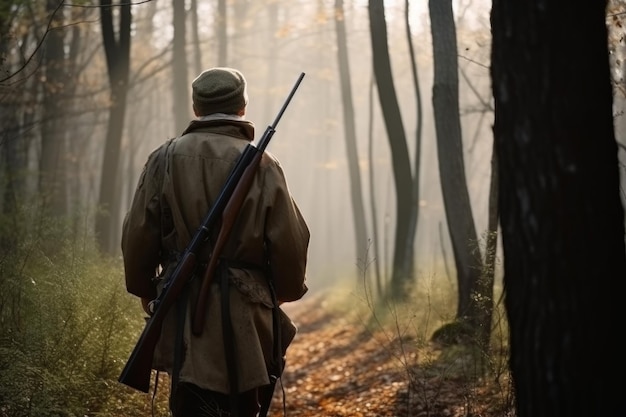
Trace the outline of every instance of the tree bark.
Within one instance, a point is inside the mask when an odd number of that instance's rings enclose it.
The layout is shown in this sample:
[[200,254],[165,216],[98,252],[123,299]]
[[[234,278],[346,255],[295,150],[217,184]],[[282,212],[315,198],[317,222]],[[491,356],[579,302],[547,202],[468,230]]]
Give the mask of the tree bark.
[[216,24],[217,52],[218,52],[217,61],[218,66],[226,66],[228,57],[227,50],[228,50],[227,29],[227,4],[226,0],[218,0],[218,6],[216,18]]
[[117,223],[115,215],[120,211],[120,194],[116,192],[117,174],[119,165],[121,141],[124,128],[129,69],[131,16],[131,4],[123,1],[119,6],[119,15],[118,36],[116,40],[111,4],[111,0],[101,0],[100,7],[103,42],[106,58],[110,89],[110,104],[100,186],[99,201],[100,212],[96,218],[96,233],[100,249],[109,253],[114,253],[118,248],[113,229]]
[[[413,282],[413,242],[408,242],[408,233],[410,217],[412,208],[412,177],[407,145],[399,106],[394,86],[388,49],[386,24],[383,0],[369,0],[368,6],[372,47],[374,72],[379,98],[392,155],[392,161],[396,192],[396,223],[390,297],[395,300],[405,300],[408,293],[407,288]],[[410,250],[407,245],[411,245]]]
[[572,3],[564,8],[561,3],[532,0],[494,0],[491,17],[493,34],[492,75],[495,104],[494,132],[500,169],[500,203],[504,258],[505,303],[510,330],[510,365],[516,392],[517,417],[616,416],[623,413],[623,384],[615,381],[617,363],[623,355],[621,344],[616,341],[616,323],[621,321],[622,283],[626,274],[626,260],[624,240],[624,212],[620,199],[617,147],[614,134],[605,9],[606,1]]
[[[3,220],[0,227],[13,230],[14,233],[0,233],[0,249],[2,253],[8,254],[14,251],[20,230],[17,224],[18,202],[25,192],[25,182],[20,172],[25,172],[27,156],[26,140],[20,140],[20,125],[17,111],[25,105],[21,101],[22,89],[5,90],[0,98],[0,125],[4,127],[0,133],[0,211]],[[10,47],[10,38],[9,34],[11,25],[9,4],[2,4],[0,8],[0,76],[12,73],[11,63],[6,61],[6,55]],[[0,283],[4,284],[4,277],[1,277]]]
[[[412,36],[410,22],[410,9],[409,0],[405,0],[405,9],[404,13],[405,25],[413,83],[415,91],[416,105],[416,121],[415,142],[412,187],[412,209],[410,215],[407,242],[414,242],[418,229],[420,185],[421,157],[422,133],[423,120],[422,111],[421,95],[415,54],[412,40]],[[413,250],[414,244],[407,245],[407,249]],[[412,256],[410,253],[406,256]]]
[[67,196],[66,159],[67,153],[64,133],[66,129],[62,109],[63,89],[65,88],[64,77],[65,72],[63,15],[59,8],[58,2],[54,0],[47,0],[46,10],[52,17],[53,26],[48,30],[44,45],[45,82],[43,86],[43,124],[41,132],[41,155],[39,171],[39,191],[42,198],[46,213],[55,216],[63,216],[67,214]]
[[459,108],[459,89],[456,33],[451,0],[429,0],[429,7],[433,44],[434,66],[433,100],[440,178],[446,216],[455,262],[459,295],[456,315],[457,319],[468,322],[471,326],[481,326],[477,319],[480,314],[479,305],[475,302],[479,293],[479,281],[482,268],[482,264],[469,196],[464,165],[462,137]]
[[368,91],[368,159],[370,167],[369,171],[370,193],[370,204],[372,224],[372,228],[373,244],[371,250],[374,260],[373,264],[376,288],[378,297],[382,298],[384,295],[383,277],[381,271],[387,269],[386,259],[380,256],[383,247],[385,246],[383,241],[381,241],[378,231],[378,211],[376,201],[376,181],[375,162],[375,156],[374,145],[375,141],[374,134],[374,100],[375,80],[371,78]]
[[178,0],[172,0],[174,36],[173,41],[173,60],[172,64],[173,78],[172,84],[173,92],[173,113],[175,120],[175,130],[176,134],[181,134],[187,126],[192,115],[191,110],[188,77],[188,67],[186,49],[186,19],[185,2]]
[[[365,268],[367,264],[367,235],[360,169],[356,134],[354,109],[350,79],[350,69],[348,56],[347,39],[344,20],[343,0],[335,0],[335,18],[338,62],[344,122],[344,131],[350,183],[350,193],[352,206],[353,224],[355,235],[355,244],[357,259],[361,259],[360,265]],[[355,274],[358,281],[360,277],[357,270]]]
[[199,24],[197,5],[197,0],[191,0],[191,5],[190,7],[192,19],[193,53],[194,70],[194,74],[199,74],[203,71],[202,60],[202,54],[200,45]]

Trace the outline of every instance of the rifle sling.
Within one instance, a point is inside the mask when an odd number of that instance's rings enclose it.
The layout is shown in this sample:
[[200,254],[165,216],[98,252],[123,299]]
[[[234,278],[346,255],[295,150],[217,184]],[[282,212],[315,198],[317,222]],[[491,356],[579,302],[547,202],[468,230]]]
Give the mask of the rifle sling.
[[[281,327],[279,311],[279,305],[275,291],[272,275],[268,269],[267,279],[273,305],[272,312],[273,336],[273,356],[271,365],[273,369],[268,369],[268,374],[270,381],[269,386],[260,388],[260,410],[259,417],[266,417],[269,411],[276,383],[281,377],[284,366],[283,350],[281,344],[282,339],[281,332]],[[286,409],[283,414],[286,415]]]
[[[174,352],[171,385],[170,401],[176,398],[176,390],[177,390],[180,378],[180,372],[183,361],[183,355],[184,331],[186,314],[189,288],[186,284],[182,291],[181,296],[176,305],[177,325],[174,346]],[[172,404],[170,404],[170,408],[173,409]]]
[[[184,285],[180,298],[176,304],[176,331],[174,343],[174,352],[172,373],[171,377],[170,398],[170,402],[176,398],[176,391],[178,387],[183,358],[184,329],[186,314],[187,304],[189,297],[188,285]],[[161,258],[165,261],[171,261],[173,257],[177,259],[178,255],[175,250],[163,246],[163,238],[171,232],[174,228],[171,208],[165,199],[159,199],[161,211],[161,227],[162,249]],[[168,151],[175,138],[171,138],[159,148],[158,159],[159,169],[156,177],[158,182],[159,197],[161,196],[163,187],[164,177],[169,168]],[[156,381],[155,383],[155,395],[156,393]]]
[[284,368],[284,361],[281,344],[281,332],[280,317],[278,311],[279,306],[273,283],[272,275],[269,270],[258,265],[245,262],[222,258],[219,265],[221,302],[222,323],[224,347],[230,386],[230,393],[229,398],[232,416],[238,416],[238,396],[239,392],[237,363],[235,356],[235,341],[230,312],[230,292],[228,268],[231,267],[245,269],[265,269],[267,273],[268,285],[272,301],[273,348],[272,369],[267,369],[270,382],[269,387],[261,387],[259,400],[261,407],[259,417],[265,417],[268,413],[275,385],[281,375]]
[[238,409],[238,397],[239,391],[238,376],[238,372],[236,360],[235,341],[230,312],[230,290],[227,266],[225,261],[221,260],[219,266],[221,302],[222,327],[223,335],[224,350],[227,367],[230,386],[230,391],[229,398],[231,415],[235,417],[239,416]]
[[[222,258],[219,265],[223,340],[230,387],[230,393],[229,398],[231,415],[238,416],[239,390],[234,334],[230,312],[230,289],[227,268],[232,267],[241,269],[264,270],[265,268],[259,265],[247,262]],[[273,305],[272,318],[274,335],[272,369],[268,369],[270,381],[269,387],[264,387],[267,392],[262,396],[260,417],[266,416],[268,412],[274,387],[282,372],[284,366],[282,352],[280,344],[280,322],[277,310],[278,304],[272,280],[271,274],[268,272],[268,283]],[[183,359],[184,330],[187,304],[189,296],[188,286],[186,285],[179,301],[176,305],[177,317],[176,339],[174,343],[174,352],[170,399],[176,399],[175,393],[178,387]],[[161,192],[164,177],[168,167],[167,154],[174,137],[160,148],[158,157],[159,171],[157,178],[159,191]],[[161,223],[162,237],[170,233],[174,226],[170,207],[165,200],[161,200]],[[202,263],[199,268],[206,267]],[[164,259],[169,256],[164,253]],[[164,248],[164,252],[169,250]]]
[[[175,138],[171,138],[164,144],[160,147],[158,156],[159,170],[157,176],[159,195],[159,197],[162,195],[163,189],[164,176],[169,169],[168,151]],[[166,200],[158,198],[159,199],[161,210],[161,242],[163,245],[163,240],[174,228],[172,211]],[[163,252],[171,251],[171,248],[162,248]],[[168,257],[166,253],[162,253],[162,258],[165,259]]]

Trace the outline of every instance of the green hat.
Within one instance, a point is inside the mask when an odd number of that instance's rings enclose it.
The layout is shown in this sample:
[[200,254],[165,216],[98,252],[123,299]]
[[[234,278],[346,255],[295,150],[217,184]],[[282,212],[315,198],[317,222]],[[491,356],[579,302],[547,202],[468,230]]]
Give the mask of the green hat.
[[241,72],[235,69],[223,67],[216,67],[204,71],[196,78],[192,81],[192,99],[196,109],[201,115],[206,115],[214,113],[218,113],[235,114],[246,106],[248,102],[248,98],[245,78]]

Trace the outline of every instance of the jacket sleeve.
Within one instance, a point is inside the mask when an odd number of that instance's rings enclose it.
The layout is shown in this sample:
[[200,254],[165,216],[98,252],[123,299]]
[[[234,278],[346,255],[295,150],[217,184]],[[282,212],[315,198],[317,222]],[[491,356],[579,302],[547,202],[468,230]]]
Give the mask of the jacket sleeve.
[[159,265],[161,245],[160,214],[159,194],[157,176],[162,174],[159,169],[159,165],[156,156],[159,152],[155,151],[150,156],[144,167],[137,186],[130,209],[126,215],[123,224],[121,245],[125,274],[126,287],[128,292],[142,298],[156,299],[156,289],[152,281]]
[[266,220],[266,241],[268,246],[271,269],[274,281],[277,297],[280,302],[286,302],[298,300],[307,292],[306,277],[307,254],[310,236],[308,227],[296,203],[290,193],[281,166],[276,162],[273,168],[266,173],[266,187],[273,187],[273,192],[267,193],[273,197],[268,208]]

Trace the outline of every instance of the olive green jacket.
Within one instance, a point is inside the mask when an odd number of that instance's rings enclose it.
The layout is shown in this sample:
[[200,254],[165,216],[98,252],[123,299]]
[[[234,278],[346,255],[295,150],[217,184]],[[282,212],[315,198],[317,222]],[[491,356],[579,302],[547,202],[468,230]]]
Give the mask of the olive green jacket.
[[[149,157],[139,180],[131,207],[124,219],[122,245],[127,291],[139,297],[153,299],[158,295],[165,280],[156,276],[160,269],[162,278],[173,269],[175,256],[182,253],[220,192],[239,155],[254,137],[254,124],[239,118],[222,115],[193,121],[181,136],[170,142],[166,153],[155,150]],[[243,391],[269,383],[266,369],[272,356],[272,302],[268,288],[265,264],[269,263],[279,303],[299,300],[307,291],[305,274],[310,234],[307,225],[291,195],[280,162],[269,153],[265,151],[247,197],[231,230],[230,238],[221,257],[232,262],[228,271],[230,283],[230,307],[235,338],[239,385],[239,390]],[[216,284],[211,286],[204,329],[200,336],[193,335],[190,330],[194,304],[202,276],[201,266],[191,283],[183,343],[183,360],[179,380],[193,383],[203,388],[228,393],[229,389],[222,337],[219,288]],[[153,368],[172,373],[177,308],[172,308],[164,322],[160,340],[155,351]],[[212,244],[211,238],[197,257],[199,266],[207,262]],[[283,333],[296,332],[293,325],[288,319]],[[158,155],[166,155],[162,162]]]

